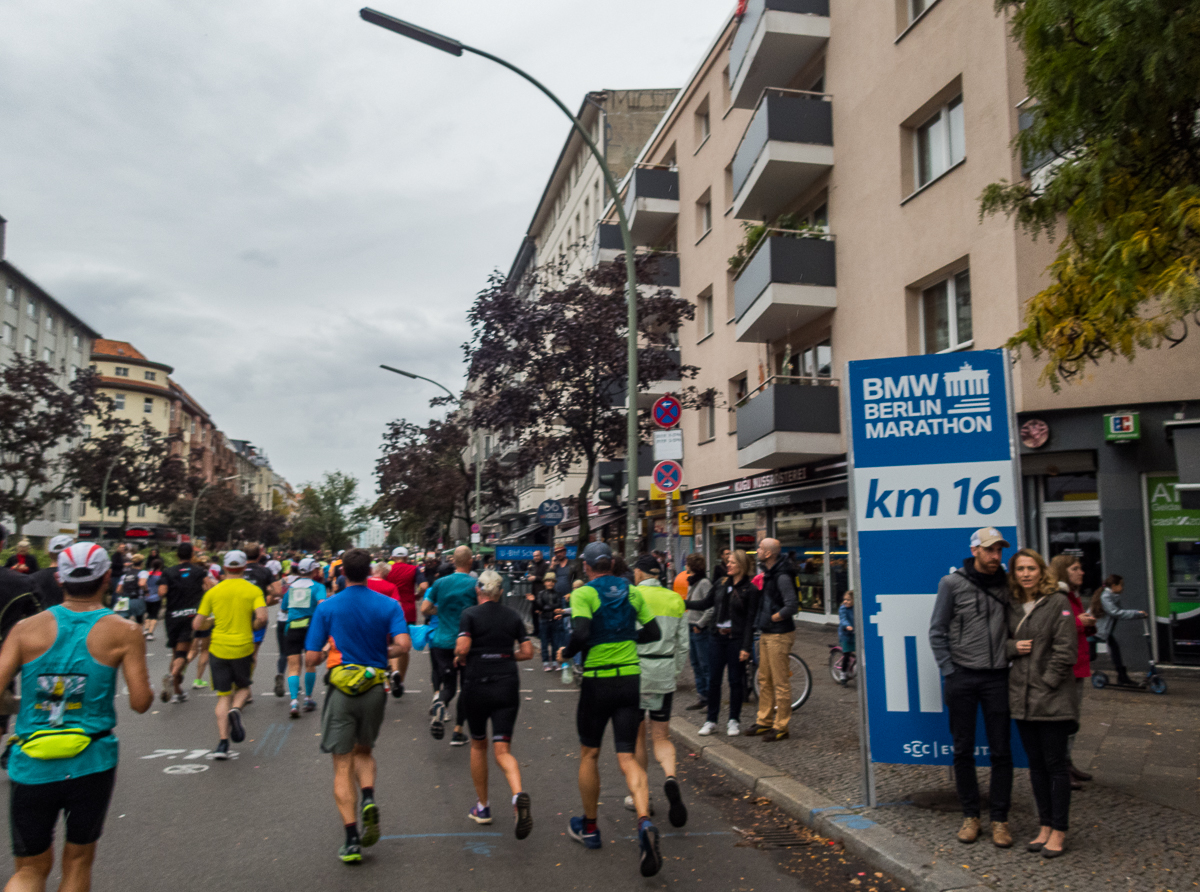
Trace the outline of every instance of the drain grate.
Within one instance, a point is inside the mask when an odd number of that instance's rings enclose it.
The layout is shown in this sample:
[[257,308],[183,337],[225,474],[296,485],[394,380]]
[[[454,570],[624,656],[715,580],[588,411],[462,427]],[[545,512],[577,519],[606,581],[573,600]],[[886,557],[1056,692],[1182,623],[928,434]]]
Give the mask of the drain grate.
[[811,837],[806,833],[795,829],[785,828],[775,829],[754,834],[758,839],[760,845],[773,848],[785,848],[810,845]]

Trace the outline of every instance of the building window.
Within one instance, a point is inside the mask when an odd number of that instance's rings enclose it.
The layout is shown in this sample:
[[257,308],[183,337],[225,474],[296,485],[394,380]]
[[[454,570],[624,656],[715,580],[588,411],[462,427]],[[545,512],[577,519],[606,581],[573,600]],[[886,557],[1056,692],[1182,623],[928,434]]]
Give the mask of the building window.
[[710,285],[698,298],[698,306],[701,337],[705,337],[714,333],[714,310],[712,289]]
[[16,306],[18,294],[15,286],[11,284],[7,284],[5,289],[6,303],[10,306]]
[[80,335],[76,333],[72,335],[72,348],[78,351],[81,347],[81,340]]
[[699,149],[709,137],[711,132],[711,123],[708,97],[705,97],[695,112],[695,138],[698,152]]
[[84,424],[82,427],[82,439],[86,440],[90,438],[91,432],[91,424]]
[[54,362],[54,351],[47,347],[48,348],[43,348],[43,353],[42,358],[45,363],[52,366]]
[[27,299],[26,307],[27,309],[27,316],[31,319],[36,320],[38,316],[38,310],[36,302],[31,299]]
[[66,523],[71,521],[72,504],[71,500],[62,500],[61,507],[62,520]]
[[150,381],[156,381],[156,372],[152,371],[145,371],[144,376],[145,380]]
[[699,238],[703,238],[712,229],[712,205],[711,190],[707,190],[696,204],[697,212],[697,226],[699,233]]
[[3,344],[11,348],[15,348],[16,340],[16,328],[10,324],[5,323],[3,327]]
[[922,125],[917,128],[914,136],[918,187],[928,184],[965,158],[964,123],[962,97],[958,96],[941,108]]
[[922,314],[923,348],[925,353],[938,353],[962,349],[973,344],[973,331],[969,271],[965,270],[923,291],[921,308]]
[[28,358],[32,359],[36,359],[36,342],[34,338],[26,336],[25,341],[25,353]]
[[148,414],[152,413],[154,406],[154,399],[150,397],[146,397],[144,400],[144,413]]
[[934,0],[909,0],[910,14],[909,22],[914,21],[927,10]]
[[793,354],[789,344],[780,361],[780,373],[787,377],[810,378],[831,378],[833,368],[831,342],[827,337],[820,342],[800,349]]
[[144,504],[138,504],[136,513],[138,518],[142,518],[146,517],[147,510],[147,506]]
[[129,367],[114,367],[114,375],[117,377],[129,377]]
[[118,410],[125,410],[125,394],[119,393],[114,395],[114,408]]
[[55,329],[54,318],[48,314],[44,318],[44,324],[46,332],[53,334]]
[[702,421],[701,442],[714,439],[716,434],[716,409],[715,404],[711,404],[705,407]]

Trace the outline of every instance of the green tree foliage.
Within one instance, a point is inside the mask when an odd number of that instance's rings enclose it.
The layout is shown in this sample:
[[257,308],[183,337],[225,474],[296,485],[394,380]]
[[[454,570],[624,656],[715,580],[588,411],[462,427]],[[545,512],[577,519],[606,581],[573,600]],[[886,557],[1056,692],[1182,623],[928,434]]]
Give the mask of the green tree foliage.
[[1012,33],[1025,53],[1030,125],[1016,140],[1024,159],[1053,159],[1026,182],[991,184],[982,195],[982,213],[1006,212],[1028,232],[1057,238],[1057,255],[1050,269],[1051,284],[1028,303],[1023,328],[1008,343],[1046,361],[1042,378],[1056,388],[1103,357],[1132,359],[1138,350],[1181,342],[1200,309],[1200,76],[1200,4],[1178,0],[997,0],[997,10],[1011,15]]
[[195,495],[177,499],[168,510],[168,523],[185,534],[190,530],[193,505],[196,511],[195,535],[205,539],[209,547],[224,544],[230,546],[245,541],[260,541],[269,546],[278,540],[278,533],[272,533],[274,522],[272,513],[259,508],[253,497],[241,494],[222,484],[216,484],[205,489],[197,504]]
[[305,484],[300,497],[299,514],[295,521],[296,532],[299,539],[319,542],[324,548],[335,551],[349,547],[355,537],[366,529],[369,508],[358,505],[357,487],[359,482],[355,477],[338,471],[325,473],[321,482]]

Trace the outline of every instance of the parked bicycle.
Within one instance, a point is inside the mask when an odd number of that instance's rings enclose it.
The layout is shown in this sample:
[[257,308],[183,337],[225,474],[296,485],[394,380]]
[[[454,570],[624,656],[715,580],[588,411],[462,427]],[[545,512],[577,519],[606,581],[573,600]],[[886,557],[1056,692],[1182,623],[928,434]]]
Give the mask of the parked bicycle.
[[[793,652],[788,654],[793,699],[792,704],[793,711],[800,708],[807,700],[812,693],[813,681],[811,671],[803,659]],[[759,698],[757,647],[747,665],[748,681],[748,695],[757,702]]]

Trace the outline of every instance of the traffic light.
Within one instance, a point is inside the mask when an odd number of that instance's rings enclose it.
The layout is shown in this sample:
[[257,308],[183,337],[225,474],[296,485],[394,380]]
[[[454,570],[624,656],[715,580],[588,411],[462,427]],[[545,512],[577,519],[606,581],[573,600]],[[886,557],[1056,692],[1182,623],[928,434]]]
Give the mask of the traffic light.
[[621,501],[624,487],[624,462],[619,461],[601,462],[598,468],[598,481],[600,490],[597,494],[598,502],[614,507],[618,507]]

